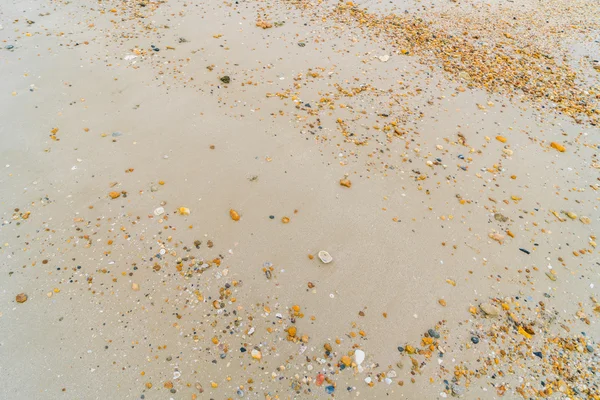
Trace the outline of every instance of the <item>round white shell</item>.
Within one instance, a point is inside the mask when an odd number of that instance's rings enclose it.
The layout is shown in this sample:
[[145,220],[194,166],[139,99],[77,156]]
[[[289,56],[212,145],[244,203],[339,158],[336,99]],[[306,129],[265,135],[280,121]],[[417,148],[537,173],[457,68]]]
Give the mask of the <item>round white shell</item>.
[[321,251],[319,251],[318,256],[323,263],[326,264],[327,264],[333,261],[333,259],[332,257],[327,251],[323,250]]

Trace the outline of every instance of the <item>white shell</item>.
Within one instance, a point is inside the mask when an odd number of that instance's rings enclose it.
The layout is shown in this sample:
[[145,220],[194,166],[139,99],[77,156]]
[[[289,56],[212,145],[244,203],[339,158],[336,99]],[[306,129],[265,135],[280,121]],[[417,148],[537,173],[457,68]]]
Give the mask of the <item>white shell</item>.
[[365,359],[365,354],[363,350],[357,349],[354,354],[355,361],[357,365],[361,365],[362,363]]
[[319,251],[318,256],[323,263],[326,264],[327,264],[333,261],[333,260],[332,256],[326,251],[323,250]]
[[163,207],[159,207],[155,209],[154,212],[155,215],[158,216],[162,215],[165,211]]

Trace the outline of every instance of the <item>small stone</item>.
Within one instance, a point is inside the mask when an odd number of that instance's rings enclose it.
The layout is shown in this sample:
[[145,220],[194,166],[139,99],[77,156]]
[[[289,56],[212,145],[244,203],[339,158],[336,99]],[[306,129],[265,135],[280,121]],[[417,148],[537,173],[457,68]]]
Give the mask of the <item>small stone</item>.
[[154,210],[154,214],[155,216],[159,216],[163,214],[165,211],[163,207],[159,207]]
[[595,352],[594,351],[594,349],[591,345],[587,344],[589,345],[586,345],[586,350],[591,353]]
[[109,196],[111,199],[115,199],[119,197],[120,197],[121,194],[120,193],[115,191],[111,191],[110,193],[109,191]]
[[383,56],[379,56],[378,59],[382,62],[387,62],[390,58],[390,56],[388,55],[381,55]]
[[294,337],[296,336],[297,332],[297,328],[293,326],[289,328],[288,329],[288,335],[293,338]]
[[461,386],[455,383],[453,383],[451,387],[452,395],[456,397],[462,397],[464,394],[464,388]]
[[397,346],[399,347],[397,348],[399,352],[404,352],[405,350],[405,348],[401,346]]
[[14,49],[14,45],[7,45],[6,44],[5,49],[10,50]]
[[343,356],[341,359],[341,363],[347,367],[349,367],[350,366],[352,362],[350,357],[348,356]]
[[225,84],[229,84],[230,82],[230,77],[228,76],[224,76],[220,78],[221,82],[223,82]]
[[340,185],[345,187],[350,188],[352,184],[350,180],[346,179],[342,179],[339,181]]
[[551,142],[550,146],[556,150],[560,152],[565,152],[566,150],[566,148],[562,145],[556,142]]
[[479,338],[474,336],[472,337],[471,338],[472,343],[477,344],[479,343]]
[[569,218],[574,220],[578,218],[577,214],[574,213],[570,211],[568,211],[564,213],[569,217]]
[[151,192],[156,192],[158,191],[158,187],[154,185],[153,184],[150,188]]
[[140,290],[140,286],[136,283],[132,283],[132,290],[137,291],[139,291]]
[[494,240],[501,244],[502,244],[505,237],[501,234],[496,232],[489,233],[489,237]]
[[500,213],[495,213],[494,216],[495,220],[503,223],[508,221],[508,217],[507,217]]
[[255,349],[254,348],[251,352],[251,355],[253,359],[260,360],[262,359],[262,354],[259,350]]
[[23,303],[27,301],[28,300],[28,296],[24,293],[21,293],[16,295],[16,301],[19,303]]
[[185,207],[179,207],[178,211],[180,215],[190,215],[190,211],[189,208]]
[[479,306],[486,316],[495,317],[499,316],[499,309],[493,305],[489,303],[483,303]]
[[229,213],[232,220],[237,221],[241,220],[240,219],[240,216],[238,212],[232,209],[230,209]]
[[433,338],[438,339],[440,338],[440,334],[435,330],[433,329],[429,329],[428,332],[429,336]]

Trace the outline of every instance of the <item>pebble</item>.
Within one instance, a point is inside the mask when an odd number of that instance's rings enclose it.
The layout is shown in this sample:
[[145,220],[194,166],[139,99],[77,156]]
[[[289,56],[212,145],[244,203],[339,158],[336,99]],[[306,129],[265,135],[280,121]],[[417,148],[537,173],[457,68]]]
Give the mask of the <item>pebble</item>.
[[228,76],[224,76],[220,78],[221,82],[223,82],[225,84],[229,84],[230,82],[230,77]]
[[461,386],[455,383],[453,383],[451,387],[452,395],[456,397],[462,397],[464,394],[464,388]]
[[240,216],[239,214],[236,210],[232,209],[229,210],[230,218],[235,221],[239,221],[240,220]]
[[19,303],[23,303],[27,301],[28,297],[25,293],[21,293],[16,295],[16,301]]
[[499,309],[493,305],[489,303],[483,303],[480,305],[480,309],[488,316],[493,317],[497,317],[499,314]]
[[190,209],[186,207],[179,207],[178,211],[180,215],[185,215],[183,216],[190,215]]
[[341,179],[339,183],[341,184],[339,185],[349,188],[351,188],[352,184],[350,180],[346,179]]
[[479,343],[479,338],[474,336],[472,337],[471,338],[472,343],[477,344]]
[[6,44],[5,49],[9,50],[14,49],[14,45],[7,45]]
[[595,352],[594,351],[594,349],[591,345],[587,344],[589,345],[586,345],[586,350],[591,353]]
[[159,207],[154,210],[154,215],[158,216],[162,215],[165,211],[163,207]]
[[433,338],[439,339],[440,338],[440,334],[435,330],[433,329],[429,329],[428,332],[429,336]]
[[495,215],[494,213],[494,217],[496,221],[503,222],[503,223],[508,221],[508,217],[507,217],[500,213],[496,213]]
[[260,360],[262,359],[262,354],[259,350],[255,349],[254,348],[251,352],[251,355],[253,359]]

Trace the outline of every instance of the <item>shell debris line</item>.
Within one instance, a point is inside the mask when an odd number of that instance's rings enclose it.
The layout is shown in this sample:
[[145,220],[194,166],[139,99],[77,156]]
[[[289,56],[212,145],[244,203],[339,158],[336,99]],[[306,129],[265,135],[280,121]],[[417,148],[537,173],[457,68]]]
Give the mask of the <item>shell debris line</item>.
[[16,7],[3,7],[0,24],[2,173],[0,177],[0,332],[3,368],[0,383],[1,398],[94,399],[97,392],[119,399],[312,399],[335,398],[390,399],[600,399],[600,250],[597,245],[600,226],[600,3],[584,0],[563,0],[504,2],[475,0],[378,2],[324,0],[170,1],[23,1]]

